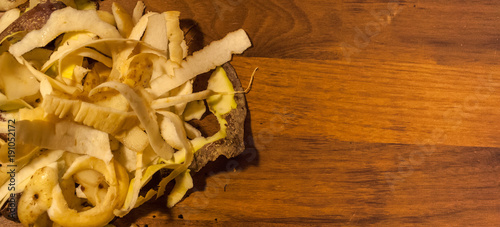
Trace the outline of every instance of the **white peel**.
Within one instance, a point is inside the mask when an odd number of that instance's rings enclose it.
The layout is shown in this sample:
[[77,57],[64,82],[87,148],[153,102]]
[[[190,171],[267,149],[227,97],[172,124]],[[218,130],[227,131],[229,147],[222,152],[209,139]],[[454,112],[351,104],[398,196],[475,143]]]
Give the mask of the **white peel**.
[[87,31],[95,34],[102,38],[116,38],[121,37],[119,33],[115,27],[101,20],[95,10],[77,10],[71,7],[67,7],[62,9],[54,11],[49,18],[44,26],[39,30],[30,31],[20,42],[14,44],[9,48],[9,52],[16,56],[20,56],[29,51],[37,47],[41,47],[46,45],[60,34],[71,31]]

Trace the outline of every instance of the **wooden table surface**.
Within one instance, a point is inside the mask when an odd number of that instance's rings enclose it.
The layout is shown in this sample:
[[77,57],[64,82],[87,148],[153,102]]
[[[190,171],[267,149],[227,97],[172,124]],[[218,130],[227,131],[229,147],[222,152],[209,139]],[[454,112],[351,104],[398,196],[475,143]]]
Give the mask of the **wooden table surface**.
[[[186,198],[172,209],[165,208],[165,198],[145,204],[124,218],[115,220],[115,226],[130,226],[133,222],[141,226],[188,225],[269,225],[273,224],[363,226],[367,225],[388,226],[500,226],[500,53],[500,3],[485,0],[467,1],[400,1],[386,0],[352,1],[307,0],[302,1],[266,0],[168,0],[145,0],[148,11],[179,10],[182,18],[197,22],[205,36],[206,43],[239,28],[245,28],[254,46],[242,55],[234,57],[232,62],[243,84],[247,84],[254,68],[259,67],[252,90],[247,96],[249,111],[246,136],[247,150],[242,156],[231,160],[220,159],[195,175],[195,187]],[[120,0],[121,4],[131,13],[136,1]],[[110,0],[102,2],[102,9],[110,9]]]

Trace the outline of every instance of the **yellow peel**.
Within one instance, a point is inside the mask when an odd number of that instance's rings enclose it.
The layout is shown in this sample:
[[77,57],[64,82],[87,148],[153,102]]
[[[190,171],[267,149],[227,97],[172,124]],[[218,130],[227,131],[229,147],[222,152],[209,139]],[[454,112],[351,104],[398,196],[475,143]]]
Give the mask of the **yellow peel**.
[[114,18],[113,14],[110,13],[106,11],[101,10],[97,10],[97,13],[100,19],[109,24],[113,26],[116,26],[116,22]]
[[114,218],[113,210],[123,204],[128,186],[128,175],[125,169],[116,161],[107,164],[97,159],[82,156],[73,163],[64,175],[63,178],[68,178],[75,173],[81,170],[88,169],[93,169],[103,174],[109,186],[107,193],[103,201],[94,207],[84,211],[78,212],[77,210],[69,208],[68,204],[62,193],[61,187],[57,186],[53,189],[52,194],[53,199],[52,204],[48,211],[49,217],[57,224],[65,226],[103,226],[105,225]]
[[166,21],[168,41],[169,41],[169,51],[170,55],[169,57],[174,63],[180,64],[183,58],[183,49],[181,44],[184,39],[184,34],[180,27],[179,17],[181,12],[175,11],[168,11],[163,13]]
[[142,172],[143,160],[142,162],[143,153],[139,151],[136,155],[136,163],[135,178],[131,180],[127,195],[124,203],[121,209],[117,209],[113,211],[114,215],[121,217],[122,217],[129,213],[135,206],[136,202],[138,198],[141,187]]
[[143,37],[143,41],[149,44],[157,49],[162,51],[166,56],[168,48],[168,43],[169,41],[167,37],[167,24],[166,20],[164,16],[160,14],[157,14],[149,16],[148,21],[147,27],[145,33]]
[[[20,170],[17,170],[16,179],[17,182],[23,182],[27,183],[26,179],[27,179],[33,175],[35,171],[56,161],[61,157],[64,152],[63,150],[54,150],[48,151],[43,153],[35,159],[34,159],[27,165]],[[6,202],[7,194],[8,196],[11,192],[9,189],[8,181],[0,187],[0,198],[2,198],[0,205],[1,206]],[[17,192],[22,192],[23,188],[21,184],[16,187]]]
[[139,196],[139,198],[138,198],[134,208],[138,207],[151,199],[156,195],[157,191],[153,190],[155,189],[150,189],[146,194],[145,196]]
[[115,19],[116,25],[122,37],[128,37],[130,34],[134,25],[132,18],[125,10],[121,5],[113,1],[112,6],[112,12]]
[[136,5],[133,10],[132,19],[135,26],[137,24],[144,13],[145,7],[144,3],[141,1],[137,1]]
[[121,93],[128,100],[130,105],[136,114],[140,122],[144,126],[149,138],[150,143],[156,153],[161,157],[168,160],[172,157],[173,151],[172,147],[167,144],[161,137],[159,129],[156,115],[148,103],[145,102],[133,89],[126,85],[121,83],[115,82],[107,82],[100,85],[90,92],[89,97],[99,89],[105,87],[113,88]]
[[[178,139],[181,143],[185,154],[182,158],[184,162],[180,166],[175,169],[165,178],[160,182],[158,191],[157,198],[163,195],[166,185],[172,180],[187,169],[191,163],[193,159],[193,148],[191,144],[187,139],[183,121],[176,115],[170,112],[163,111],[159,111],[158,113],[169,119],[173,124],[178,137]],[[174,160],[175,163],[178,160]]]
[[129,36],[128,37],[129,39],[140,40],[144,33],[147,27],[148,21],[150,16],[157,14],[158,13],[149,12],[147,13],[141,17],[132,30]]
[[113,156],[111,152],[108,134],[90,127],[78,124],[71,121],[61,121],[56,123],[45,121],[36,120],[34,121],[21,121],[17,122],[16,133],[17,139],[24,142],[24,143],[51,149],[60,149],[79,154],[87,154],[103,160],[103,161],[108,162],[112,159]]
[[174,70],[174,77],[165,75],[151,81],[151,90],[155,96],[160,96],[174,88],[179,86],[189,80],[200,74],[208,71],[229,61],[233,54],[239,54],[251,46],[251,43],[245,31],[241,29],[226,35],[223,39],[213,42],[201,50],[194,53],[183,61],[180,68]]
[[101,20],[95,10],[77,10],[70,7],[67,7],[53,12],[43,27],[39,30],[35,30],[30,32],[19,42],[12,45],[8,50],[15,56],[20,56],[29,51],[37,47],[41,47],[46,45],[60,34],[71,31],[87,31],[96,34],[102,38],[116,38],[121,37],[115,27]]
[[0,67],[2,70],[0,80],[0,89],[5,92],[5,94],[9,100],[12,100],[22,98],[33,95],[37,93],[39,89],[39,83],[31,71],[25,65],[21,64],[8,52],[4,52],[4,53],[0,55]]
[[107,107],[105,107],[79,100],[66,99],[58,97],[54,95],[46,95],[42,104],[45,112],[49,114],[53,114],[62,119],[65,118],[69,118],[76,122],[83,124],[113,135],[117,135],[124,131],[128,130],[135,126],[139,121],[133,112],[122,111]]
[[175,178],[176,183],[170,194],[168,195],[167,200],[167,208],[171,208],[176,204],[183,198],[187,191],[193,187],[193,182],[192,178],[190,174],[190,170],[188,169],[181,174]]
[[2,32],[13,22],[20,16],[20,10],[16,8],[15,8],[5,12],[0,19],[0,33]]

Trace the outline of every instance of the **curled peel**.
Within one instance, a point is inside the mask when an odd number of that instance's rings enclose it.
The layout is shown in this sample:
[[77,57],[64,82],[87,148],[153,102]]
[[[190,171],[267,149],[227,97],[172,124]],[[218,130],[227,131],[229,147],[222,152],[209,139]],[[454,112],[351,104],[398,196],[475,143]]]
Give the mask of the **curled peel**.
[[[93,20],[100,16],[93,10],[84,12],[68,8],[56,11],[43,28],[29,33],[22,41],[11,46],[10,53],[41,83],[38,90],[42,103],[37,102],[33,111],[19,111],[25,119],[19,121],[19,128],[39,125],[49,127],[31,127],[37,134],[21,139],[31,145],[38,144],[47,149],[62,149],[70,151],[53,158],[65,173],[51,192],[52,202],[47,216],[57,224],[65,226],[98,226],[105,225],[116,216],[123,216],[153,197],[167,193],[167,207],[172,207],[183,198],[189,188],[193,187],[191,174],[219,156],[234,157],[243,150],[243,123],[246,112],[244,95],[235,73],[228,64],[215,70],[217,76],[225,75],[211,82],[205,91],[193,91],[193,81],[199,74],[213,69],[230,60],[233,54],[242,52],[252,44],[243,30],[235,31],[188,57],[184,32],[179,21],[179,12],[149,13],[143,14],[144,4],[138,2],[133,17],[123,15],[115,5],[117,29],[108,22]],[[22,54],[51,40],[60,33],[75,30],[79,32],[63,35],[69,37],[84,31],[92,31],[90,38],[66,45],[68,39],[56,40],[56,50],[43,48],[53,54],[37,62],[36,68],[30,65]],[[206,113],[205,99],[211,113],[218,120],[217,125],[222,130],[213,137],[203,138],[202,132],[191,124],[190,119],[201,119]],[[160,169],[169,169],[169,174],[160,181],[158,187],[151,189],[143,196],[138,194]],[[99,144],[104,145],[98,149],[89,149],[93,142],[84,138],[83,133],[101,131],[97,134]],[[40,40],[33,40],[34,35],[45,31],[47,35]],[[175,179],[175,185],[169,193],[165,191],[167,184]],[[27,165],[21,175],[25,176],[33,165]],[[55,28],[55,19],[66,23]],[[6,190],[0,187],[0,195],[5,199]],[[80,22],[75,25],[66,24],[84,20],[87,26]],[[75,148],[67,141],[81,143]],[[80,185],[77,191],[79,198],[75,193],[75,182]],[[97,188],[100,182],[106,182],[104,188]],[[110,26],[114,29],[104,31],[99,29]],[[82,205],[86,201],[95,207]],[[123,99],[116,102],[115,94]],[[5,50],[13,39],[9,39]],[[93,151],[82,152],[82,148]],[[157,36],[155,30],[163,33]],[[38,121],[36,125],[28,121]],[[89,21],[94,23],[88,28]],[[45,160],[37,157],[33,160]],[[127,178],[135,175],[134,179]]]
[[55,186],[52,192],[52,196],[53,198],[51,207],[48,210],[48,214],[51,219],[59,225],[68,226],[103,226],[105,225],[114,218],[113,210],[123,204],[128,186],[128,174],[121,164],[115,161],[107,164],[98,159],[86,156],[83,156],[74,161],[74,162],[63,176],[63,180],[67,179],[77,172],[83,170],[91,169],[100,172],[105,178],[109,186],[107,193],[103,201],[92,208],[80,212],[74,209],[69,208],[68,204],[63,195],[62,190],[60,185]]

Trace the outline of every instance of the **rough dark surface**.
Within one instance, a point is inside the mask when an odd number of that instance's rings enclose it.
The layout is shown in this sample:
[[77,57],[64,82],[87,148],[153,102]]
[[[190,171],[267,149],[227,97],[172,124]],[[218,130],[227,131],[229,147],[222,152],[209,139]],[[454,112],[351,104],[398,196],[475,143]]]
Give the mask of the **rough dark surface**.
[[[5,217],[7,219],[15,222],[20,223],[20,222],[17,215],[17,203],[18,203],[22,193],[18,193],[13,197],[9,197],[11,198],[15,200],[15,201],[8,201],[4,204],[0,210],[1,215]],[[11,202],[14,202],[16,205],[12,206],[9,206],[13,203]],[[16,209],[16,211],[14,212],[10,209],[14,209],[12,208]],[[10,196],[10,194],[7,195]]]
[[[244,124],[247,112],[245,95],[243,93],[239,94],[235,94],[234,98],[237,104],[237,108],[232,110],[224,116],[227,122],[227,136],[223,139],[207,144],[195,153],[193,162],[189,168],[196,172],[198,171],[210,161],[215,161],[218,157],[222,155],[228,158],[234,157],[242,153],[245,149],[244,140]],[[234,88],[235,91],[244,91],[233,67],[229,63],[225,63],[222,67],[223,67]]]
[[6,37],[15,32],[24,31],[28,32],[33,30],[37,30],[43,27],[49,18],[52,13],[53,12],[59,9],[65,8],[67,6],[63,3],[58,1],[54,3],[47,1],[48,2],[41,3],[37,5],[32,9],[24,13],[3,31],[0,35],[0,40],[2,40]]

